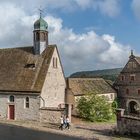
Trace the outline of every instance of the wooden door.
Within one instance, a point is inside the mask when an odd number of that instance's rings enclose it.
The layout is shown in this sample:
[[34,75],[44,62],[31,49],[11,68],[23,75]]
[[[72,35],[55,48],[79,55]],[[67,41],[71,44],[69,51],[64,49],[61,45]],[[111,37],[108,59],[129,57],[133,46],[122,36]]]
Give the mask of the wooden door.
[[14,120],[15,114],[15,109],[14,105],[9,105],[9,119],[10,119]]

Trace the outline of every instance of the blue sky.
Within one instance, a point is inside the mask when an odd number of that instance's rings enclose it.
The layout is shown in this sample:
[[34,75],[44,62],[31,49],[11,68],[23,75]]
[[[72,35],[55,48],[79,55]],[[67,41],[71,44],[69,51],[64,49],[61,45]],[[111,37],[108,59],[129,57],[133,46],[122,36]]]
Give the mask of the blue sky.
[[0,48],[11,47],[27,46],[33,44],[32,39],[33,23],[38,19],[39,15],[38,7],[39,9],[40,5],[44,10],[43,15],[44,19],[48,22],[49,26],[49,40],[50,44],[57,44],[60,54],[65,73],[67,76],[74,72],[78,71],[103,69],[121,67],[127,62],[129,54],[131,49],[133,49],[136,55],[140,55],[140,46],[139,48],[140,40],[140,0],[58,0],[26,0],[22,1],[16,0],[0,0],[0,18],[3,19],[0,23]]
[[94,11],[94,10],[90,8],[91,9],[82,10],[80,9],[79,11],[68,13],[61,12],[56,15],[60,16],[63,20],[65,22],[63,22],[65,27],[73,28],[75,32],[80,33],[86,32],[91,29],[95,30],[96,32],[97,33],[101,35],[107,33],[105,34],[110,34],[116,37],[116,40],[125,44],[130,44],[136,51],[140,51],[140,49],[139,45],[140,41],[138,36],[140,36],[140,20],[137,18],[136,17],[132,9],[131,3],[132,5],[132,0],[124,0],[120,2],[120,13],[116,16],[111,18],[102,14],[98,11]]

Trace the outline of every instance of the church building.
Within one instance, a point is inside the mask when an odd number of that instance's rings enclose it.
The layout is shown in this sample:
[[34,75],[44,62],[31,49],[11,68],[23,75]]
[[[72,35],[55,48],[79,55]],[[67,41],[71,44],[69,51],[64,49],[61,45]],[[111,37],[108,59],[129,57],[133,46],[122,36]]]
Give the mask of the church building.
[[118,77],[114,85],[118,91],[119,109],[117,109],[117,123],[118,131],[123,134],[140,134],[140,57],[135,56],[132,51],[128,61]]
[[57,121],[61,114],[64,110],[65,104],[65,94],[66,86],[64,74],[58,50],[56,45],[48,45],[48,25],[46,21],[41,17],[34,23],[33,40],[33,46],[22,47],[16,48],[12,48],[0,49],[0,107],[0,119],[26,120],[49,121]]

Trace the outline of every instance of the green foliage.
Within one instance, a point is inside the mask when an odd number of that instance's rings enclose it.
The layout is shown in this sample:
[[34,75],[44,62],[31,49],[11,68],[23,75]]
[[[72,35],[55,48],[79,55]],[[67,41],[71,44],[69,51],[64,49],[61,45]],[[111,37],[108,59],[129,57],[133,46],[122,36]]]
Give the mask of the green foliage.
[[112,110],[115,115],[116,112],[117,107],[118,109],[119,104],[118,103],[118,99],[116,97],[112,104]]
[[93,122],[98,121],[98,122],[107,121],[111,119],[113,114],[112,115],[112,111],[110,103],[108,103],[107,99],[105,97],[99,96],[95,94],[88,94],[88,95],[81,97],[78,101],[77,109],[78,109],[79,116],[85,119]]
[[122,69],[123,68],[117,68],[113,69],[108,69],[102,70],[88,71],[78,72],[74,73],[69,77],[78,78],[90,78],[88,77],[92,78],[90,77],[94,78],[97,77],[102,78],[106,80],[110,80],[114,82],[118,76],[120,72]]

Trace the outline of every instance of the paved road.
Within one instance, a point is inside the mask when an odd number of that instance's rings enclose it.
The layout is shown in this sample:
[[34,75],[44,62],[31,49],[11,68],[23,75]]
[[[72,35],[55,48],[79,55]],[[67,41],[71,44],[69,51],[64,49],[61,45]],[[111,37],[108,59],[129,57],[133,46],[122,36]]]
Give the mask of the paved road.
[[14,126],[12,125],[0,124],[0,140],[83,140],[79,138],[74,138],[66,136],[55,134],[47,132],[43,132],[29,129],[21,127]]

